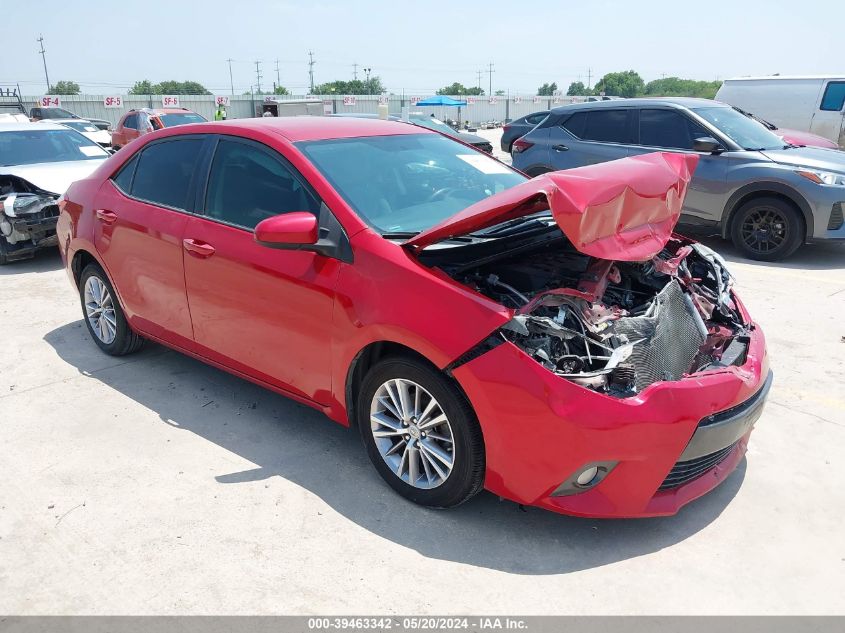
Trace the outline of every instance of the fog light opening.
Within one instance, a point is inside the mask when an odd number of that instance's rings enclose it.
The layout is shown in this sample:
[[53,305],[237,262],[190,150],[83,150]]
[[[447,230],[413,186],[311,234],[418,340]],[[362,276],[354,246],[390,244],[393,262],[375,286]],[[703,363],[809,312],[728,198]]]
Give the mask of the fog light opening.
[[598,466],[593,466],[582,471],[576,478],[576,484],[580,486],[587,486],[591,484],[598,474],[599,470]]

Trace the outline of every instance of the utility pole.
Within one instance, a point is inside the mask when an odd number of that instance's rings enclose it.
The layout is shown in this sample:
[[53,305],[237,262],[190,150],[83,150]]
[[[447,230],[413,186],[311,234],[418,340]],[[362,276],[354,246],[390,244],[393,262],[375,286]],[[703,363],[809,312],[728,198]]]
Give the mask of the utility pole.
[[261,95],[261,80],[262,76],[260,70],[260,61],[255,61],[257,81],[256,88],[256,92]]
[[357,81],[357,68],[359,64],[358,63],[354,63],[352,64],[353,68],[353,80]]
[[480,70],[476,71],[477,75],[477,86],[480,92],[481,88],[481,78],[482,72],[483,71]]
[[229,68],[230,80],[230,84],[231,94],[234,95],[233,79],[232,70],[232,61],[234,61],[231,58],[227,59],[227,60]]
[[41,50],[38,52],[42,55],[43,67],[44,65],[45,78],[47,85],[47,92],[51,91],[50,90],[50,84],[47,69],[45,51],[43,43],[44,39],[41,34],[37,40],[41,46]]
[[313,52],[309,50],[308,52],[309,58],[309,71],[310,93],[313,94],[314,92],[314,86],[313,67],[315,62],[313,58]]
[[492,90],[492,76],[493,72],[495,72],[493,68],[493,63],[489,63],[488,65],[489,85],[489,94],[491,97],[493,93]]
[[587,88],[589,89],[591,86],[591,68],[588,68],[587,78],[588,78]]
[[278,57],[275,61],[275,69],[277,77],[277,85],[280,86],[281,84],[280,79],[279,62]]
[[370,79],[370,74],[372,69],[370,67],[362,68],[365,73],[366,77],[366,88],[367,94],[371,94]]

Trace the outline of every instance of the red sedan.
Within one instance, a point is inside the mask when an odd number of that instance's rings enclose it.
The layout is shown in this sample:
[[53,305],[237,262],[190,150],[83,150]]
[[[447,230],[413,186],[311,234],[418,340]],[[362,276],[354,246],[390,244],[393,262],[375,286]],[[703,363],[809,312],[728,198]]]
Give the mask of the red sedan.
[[761,413],[771,380],[763,335],[734,292],[722,258],[705,247],[672,233],[697,156],[659,153],[529,178],[479,151],[432,131],[383,120],[313,118],[239,120],[159,130],[109,158],[91,177],[73,184],[62,201],[58,229],[60,248],[94,342],[107,354],[126,355],[151,339],[326,412],[333,421],[358,428],[373,464],[388,484],[405,497],[429,506],[454,507],[484,488],[514,501],[575,515],[613,517],[667,515],[718,485],[742,459],[751,429]]

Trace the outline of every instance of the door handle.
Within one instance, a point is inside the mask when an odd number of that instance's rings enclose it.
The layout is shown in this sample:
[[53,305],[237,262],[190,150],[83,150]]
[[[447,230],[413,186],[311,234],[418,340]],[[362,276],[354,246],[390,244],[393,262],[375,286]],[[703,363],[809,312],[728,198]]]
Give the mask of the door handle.
[[560,144],[552,146],[552,149],[559,152],[562,151],[568,151],[569,148],[566,145]]
[[109,210],[103,209],[98,209],[95,213],[97,218],[104,223],[109,225],[114,223],[117,219],[117,215],[113,212]]
[[215,250],[214,247],[206,243],[192,239],[183,239],[183,246],[186,251],[195,256],[202,258],[207,258],[214,254]]

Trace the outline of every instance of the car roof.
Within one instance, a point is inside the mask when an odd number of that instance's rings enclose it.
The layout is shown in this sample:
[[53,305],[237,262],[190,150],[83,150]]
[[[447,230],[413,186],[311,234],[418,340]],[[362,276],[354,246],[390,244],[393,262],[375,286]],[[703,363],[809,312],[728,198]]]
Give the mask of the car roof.
[[731,107],[726,104],[716,101],[707,99],[686,97],[653,97],[649,98],[634,98],[604,101],[598,101],[564,105],[553,108],[552,112],[559,114],[579,110],[589,110],[601,108],[640,107],[652,106],[656,104],[661,104],[681,108],[724,107]]
[[61,125],[51,122],[47,123],[23,122],[17,122],[13,123],[4,123],[0,124],[0,132],[13,131],[19,131],[36,130],[40,131],[53,129],[54,130],[67,130],[67,128]]
[[388,121],[377,119],[352,117],[302,116],[300,117],[263,117],[231,120],[197,125],[238,129],[253,131],[265,131],[280,135],[292,142],[373,136],[382,136],[406,134],[437,133],[420,127],[408,125],[402,122]]
[[60,119],[43,119],[35,123],[41,126],[46,125],[49,123],[58,123],[58,124],[70,122],[75,123],[91,123],[91,121],[87,119],[83,118],[64,118]]

